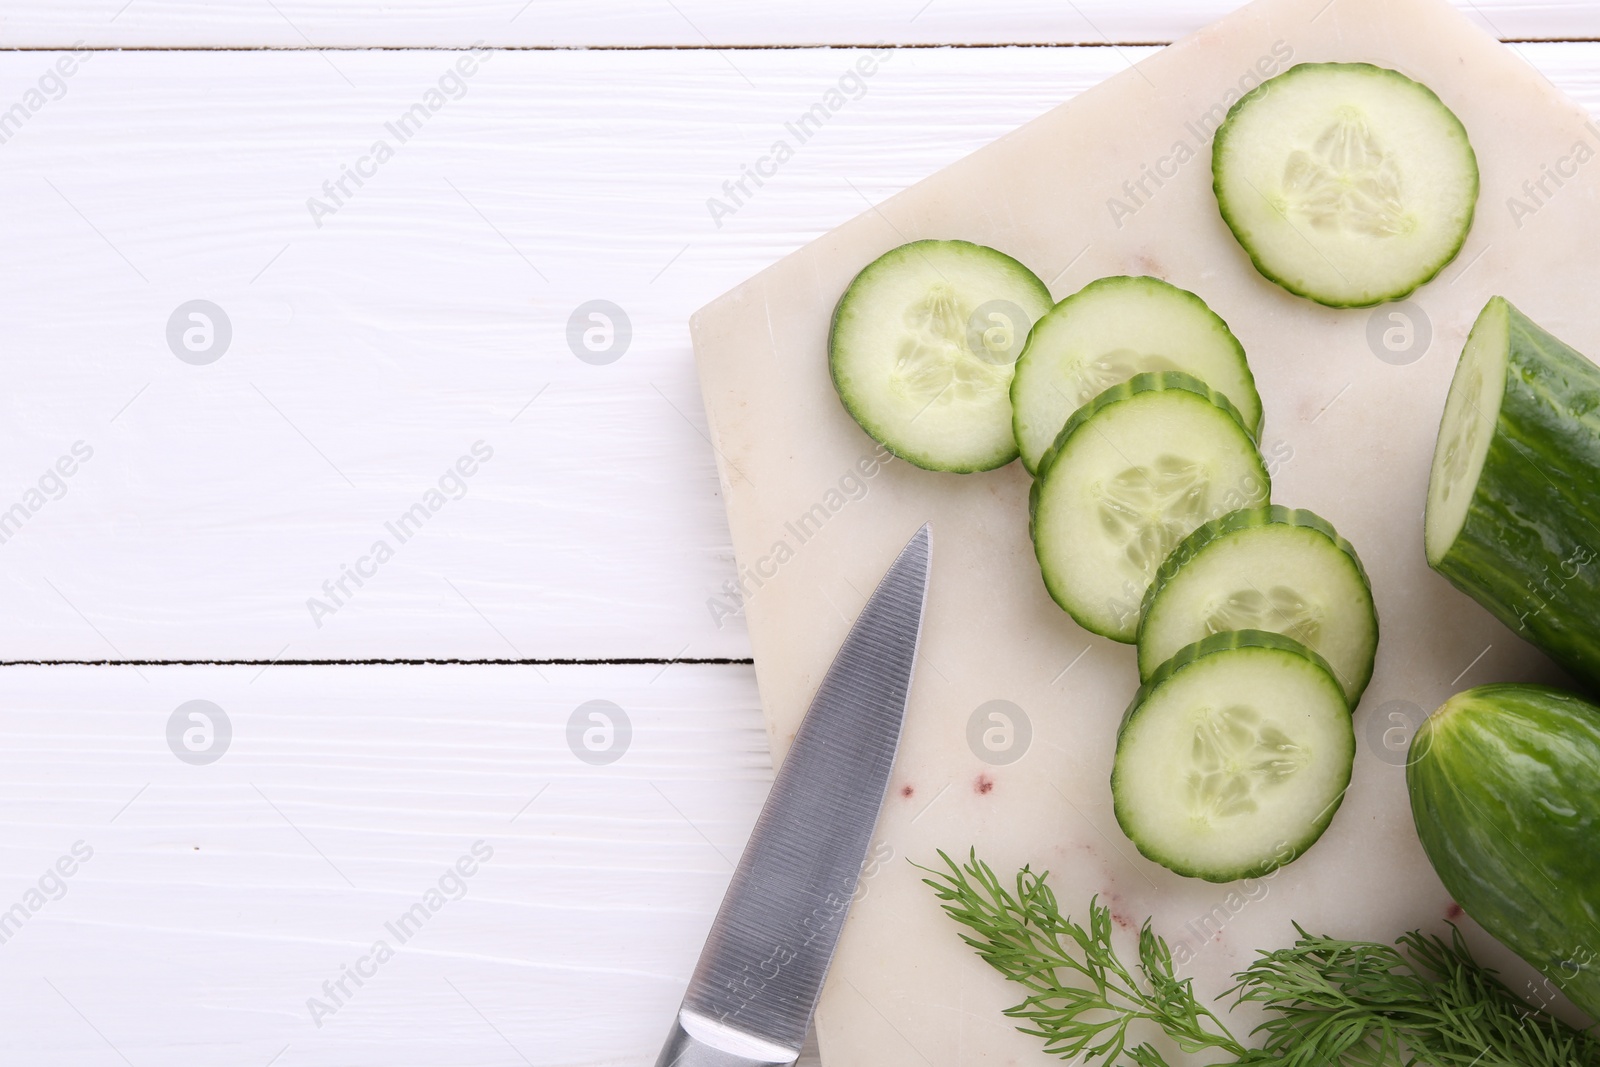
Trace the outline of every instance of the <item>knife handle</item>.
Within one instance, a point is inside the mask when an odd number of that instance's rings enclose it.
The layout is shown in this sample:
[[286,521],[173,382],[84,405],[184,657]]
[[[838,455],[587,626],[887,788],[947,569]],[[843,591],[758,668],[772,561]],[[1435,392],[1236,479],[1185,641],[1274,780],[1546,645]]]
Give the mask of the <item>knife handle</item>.
[[799,1049],[789,1049],[761,1039],[684,1007],[679,1011],[655,1067],[792,1067],[799,1055]]

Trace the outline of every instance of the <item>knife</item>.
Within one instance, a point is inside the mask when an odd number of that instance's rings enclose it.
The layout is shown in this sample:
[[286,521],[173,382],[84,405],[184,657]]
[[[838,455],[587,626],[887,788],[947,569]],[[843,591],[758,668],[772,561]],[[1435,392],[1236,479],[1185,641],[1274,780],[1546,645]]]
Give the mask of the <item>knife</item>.
[[798,1057],[878,820],[899,741],[921,627],[931,561],[931,528],[925,524],[899,554],[853,624],[803,719],[736,868],[656,1067],[790,1067]]

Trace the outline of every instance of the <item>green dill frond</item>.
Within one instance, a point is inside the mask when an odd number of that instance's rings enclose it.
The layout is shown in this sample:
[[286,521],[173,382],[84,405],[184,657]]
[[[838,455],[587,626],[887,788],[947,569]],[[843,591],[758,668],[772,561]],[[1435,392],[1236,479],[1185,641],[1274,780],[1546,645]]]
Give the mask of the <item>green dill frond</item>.
[[1265,1035],[1264,1049],[1286,1064],[1413,1064],[1440,1067],[1600,1067],[1600,1043],[1523,1002],[1472,957],[1456,928],[1448,941],[1414,931],[1401,937],[1396,947],[1310,936],[1297,926],[1298,939],[1292,948],[1265,953],[1236,977],[1238,983],[1230,992],[1239,1002],[1252,1001],[1267,1007],[1270,1018],[1257,1029]]
[[1123,964],[1112,944],[1113,921],[1108,908],[1091,899],[1087,927],[1062,914],[1043,874],[1022,868],[1011,891],[972,853],[964,866],[940,851],[946,870],[921,869],[933,876],[925,879],[952,918],[969,930],[962,939],[996,970],[1028,991],[1028,996],[1005,1012],[1020,1023],[1018,1030],[1044,1039],[1046,1051],[1061,1058],[1145,1067],[1170,1067],[1150,1044],[1129,1047],[1131,1025],[1142,1020],[1155,1023],[1186,1052],[1220,1049],[1236,1059],[1247,1051],[1193,995],[1190,980],[1175,977],[1169,947],[1146,923],[1139,934],[1139,961],[1132,970]]
[[1252,1033],[1263,1041],[1259,1049],[1246,1048],[1194,994],[1190,980],[1176,977],[1169,948],[1146,921],[1139,933],[1137,963],[1126,967],[1113,946],[1111,911],[1091,898],[1086,926],[1062,914],[1044,873],[1023,867],[1009,888],[973,851],[964,865],[939,852],[944,869],[920,867],[947,914],[964,927],[963,941],[1027,995],[1005,1012],[1058,1058],[1114,1067],[1172,1067],[1150,1043],[1129,1045],[1134,1024],[1154,1023],[1185,1053],[1226,1056],[1212,1065],[1301,1067],[1600,1067],[1600,1042],[1523,1002],[1472,957],[1457,930],[1449,941],[1415,932],[1403,935],[1394,946],[1309,935],[1296,925],[1297,941],[1289,948],[1261,953],[1222,997],[1261,1005],[1268,1017]]

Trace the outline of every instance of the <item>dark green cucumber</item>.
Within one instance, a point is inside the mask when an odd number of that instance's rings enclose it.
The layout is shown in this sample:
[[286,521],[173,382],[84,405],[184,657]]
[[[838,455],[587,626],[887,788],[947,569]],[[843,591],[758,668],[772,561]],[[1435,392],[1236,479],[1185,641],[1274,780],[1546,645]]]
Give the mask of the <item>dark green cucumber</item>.
[[1555,983],[1583,1012],[1600,1019],[1600,709],[1570,694],[1541,686],[1498,684],[1473,688],[1453,696],[1424,723],[1412,741],[1407,779],[1413,815],[1425,852],[1450,894],[1475,921]]
[[1425,546],[1429,565],[1588,685],[1600,688],[1600,368],[1538,326],[1501,297],[1492,298],[1480,314],[1465,345],[1448,394],[1432,464],[1425,522]]

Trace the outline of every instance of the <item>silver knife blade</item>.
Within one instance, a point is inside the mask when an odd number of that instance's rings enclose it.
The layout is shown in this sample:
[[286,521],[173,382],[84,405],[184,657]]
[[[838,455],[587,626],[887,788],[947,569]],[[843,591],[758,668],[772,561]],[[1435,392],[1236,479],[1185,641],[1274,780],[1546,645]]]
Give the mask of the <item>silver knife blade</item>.
[[718,912],[657,1067],[786,1067],[798,1057],[878,820],[899,740],[913,672],[931,564],[931,528],[925,524],[902,550],[858,616],[817,691],[774,782]]

